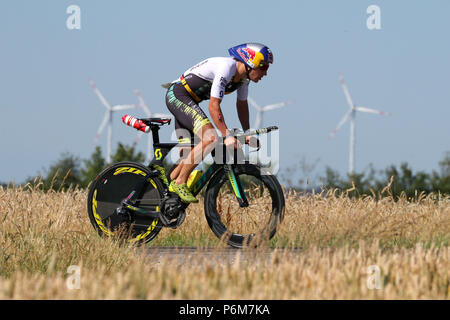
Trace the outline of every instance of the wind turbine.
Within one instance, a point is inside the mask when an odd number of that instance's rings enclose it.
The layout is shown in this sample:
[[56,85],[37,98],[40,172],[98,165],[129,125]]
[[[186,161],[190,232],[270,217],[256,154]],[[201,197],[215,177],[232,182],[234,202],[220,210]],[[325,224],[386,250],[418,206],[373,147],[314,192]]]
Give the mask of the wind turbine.
[[[153,114],[151,113],[142,96],[142,95],[138,89],[134,89],[134,91],[137,96],[139,102],[139,106],[143,109],[145,114],[147,118],[155,117],[166,118],[171,118],[171,116],[165,114],[161,114],[157,113]],[[147,154],[147,161],[148,163],[151,159],[152,155],[152,134],[148,133]],[[141,138],[144,133],[139,131],[138,135],[135,140],[134,145],[138,144],[137,143]]]
[[106,161],[108,164],[111,163],[112,138],[112,129],[113,113],[114,111],[125,110],[138,107],[136,104],[130,105],[117,105],[111,106],[98,89],[94,81],[89,78],[89,82],[94,92],[98,97],[106,109],[105,115],[98,129],[96,136],[94,140],[94,144],[97,144],[100,136],[105,126],[108,125],[107,146],[107,152]]
[[[251,97],[247,97],[248,102],[257,110],[257,114],[255,122],[251,127],[256,129],[260,129],[263,122],[263,116],[264,112],[272,110],[278,109],[284,106],[296,102],[292,100],[268,105],[262,107],[257,104]],[[263,143],[259,151],[252,151],[249,154],[249,158],[252,163],[258,163],[268,167],[271,172],[272,172],[274,164],[270,159],[268,163],[262,163],[261,160],[260,155],[267,155],[267,145]]]
[[257,110],[257,114],[254,126],[255,129],[260,129],[261,124],[262,126],[263,116],[264,112],[267,111],[277,109],[289,104],[294,103],[294,101],[286,101],[261,107],[251,98],[249,96],[247,99],[250,104]]
[[333,138],[333,137],[344,123],[350,118],[350,138],[349,161],[349,173],[350,175],[354,173],[355,153],[355,117],[357,111],[362,112],[371,113],[388,116],[392,114],[391,113],[354,105],[350,95],[346,84],[342,75],[339,75],[339,79],[343,89],[346,100],[350,108],[348,112],[344,116],[338,124],[336,128],[329,134],[329,139]]

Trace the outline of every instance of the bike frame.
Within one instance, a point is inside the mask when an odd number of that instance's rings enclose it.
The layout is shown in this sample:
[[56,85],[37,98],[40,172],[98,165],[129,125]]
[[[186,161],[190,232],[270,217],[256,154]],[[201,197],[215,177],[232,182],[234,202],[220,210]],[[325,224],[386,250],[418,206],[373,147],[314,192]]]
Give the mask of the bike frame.
[[[227,172],[229,178],[235,195],[241,207],[248,207],[248,202],[240,180],[236,174],[232,164],[226,164],[226,154],[230,152],[224,147],[224,164],[218,164],[214,161],[212,165],[206,170],[192,188],[192,194],[196,197],[211,178],[218,170],[224,167]],[[163,167],[163,161],[170,151],[175,147],[187,147],[192,148],[196,145],[192,143],[160,143],[159,138],[159,133],[160,125],[151,125],[150,127],[152,132],[154,156],[148,165],[149,169],[156,166]],[[233,156],[233,160],[239,159],[238,154],[243,150],[236,149]],[[214,149],[212,153],[214,159]],[[173,168],[179,164],[174,164]]]
[[[243,159],[243,151],[239,148],[231,150],[225,147],[222,141],[224,153],[223,164],[217,164],[215,161],[193,186],[192,191],[193,195],[196,196],[217,171],[223,168],[226,172],[232,188],[240,207],[248,207],[248,201],[245,194],[244,189],[238,175],[236,175],[235,166],[237,159]],[[150,177],[158,177],[162,174],[166,175],[163,165],[163,160],[174,147],[187,147],[191,148],[196,145],[192,143],[160,143],[158,131],[163,124],[170,124],[170,119],[166,120],[147,118],[149,119],[140,119],[149,126],[152,132],[154,156],[147,167],[153,171]],[[144,215],[156,218],[160,217],[161,211],[145,210],[131,204],[133,200],[137,197],[147,181],[148,177],[146,175],[136,186],[133,190],[122,203],[123,208],[134,211],[138,215]],[[266,133],[279,129],[275,126],[259,129],[234,137],[241,137]],[[231,164],[227,162],[231,154],[233,161]],[[190,203],[183,203],[185,209]],[[212,153],[214,159],[215,149]],[[162,205],[159,202],[156,206]],[[179,164],[174,164],[173,168]],[[165,187],[167,192],[167,185]],[[248,163],[246,160],[244,163]]]

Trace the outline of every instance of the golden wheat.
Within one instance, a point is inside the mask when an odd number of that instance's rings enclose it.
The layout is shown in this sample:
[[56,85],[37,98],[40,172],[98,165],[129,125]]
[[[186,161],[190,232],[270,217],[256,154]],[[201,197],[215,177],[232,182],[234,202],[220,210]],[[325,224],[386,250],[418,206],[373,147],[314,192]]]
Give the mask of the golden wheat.
[[[306,196],[292,192],[287,193],[285,218],[271,244],[278,248],[269,254],[262,249],[238,251],[235,257],[186,255],[182,264],[157,253],[157,245],[169,245],[173,241],[183,241],[190,245],[224,247],[213,235],[204,218],[202,202],[189,206],[185,223],[177,230],[163,230],[151,244],[152,251],[147,246],[137,247],[122,245],[111,239],[99,237],[90,224],[86,208],[87,191],[78,189],[59,192],[43,192],[36,186],[28,185],[23,187],[0,188],[0,299],[448,299],[450,283],[449,265],[450,211],[450,198],[433,195],[421,195],[413,202],[400,199],[368,197],[353,199],[332,192]],[[77,266],[80,273],[79,289],[70,288],[71,273],[67,271],[69,266]]]

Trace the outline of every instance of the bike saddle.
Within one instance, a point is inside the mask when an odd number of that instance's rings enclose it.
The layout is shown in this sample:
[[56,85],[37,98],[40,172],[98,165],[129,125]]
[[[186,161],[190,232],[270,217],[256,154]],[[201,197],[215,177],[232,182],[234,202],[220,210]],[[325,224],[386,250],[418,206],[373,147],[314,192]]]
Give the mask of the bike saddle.
[[153,117],[149,118],[142,118],[141,120],[148,125],[156,125],[161,126],[166,124],[170,124],[172,119],[167,117]]

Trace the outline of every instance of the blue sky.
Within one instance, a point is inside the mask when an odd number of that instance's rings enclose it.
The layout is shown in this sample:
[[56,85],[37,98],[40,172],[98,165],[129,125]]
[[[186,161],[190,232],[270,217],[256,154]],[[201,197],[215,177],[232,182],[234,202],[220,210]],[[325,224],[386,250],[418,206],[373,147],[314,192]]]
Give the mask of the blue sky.
[[[339,73],[343,74],[356,104],[391,112],[393,116],[385,117],[369,114],[358,114],[356,124],[356,171],[363,171],[371,162],[377,170],[406,161],[414,170],[437,171],[439,162],[450,148],[450,44],[448,40],[450,1],[414,1],[349,0],[345,1],[209,1],[31,1],[5,0],[0,3],[0,39],[2,43],[0,81],[0,147],[2,158],[0,181],[20,182],[49,166],[65,151],[87,159],[94,150],[93,140],[105,110],[87,82],[90,76],[111,104],[138,103],[132,89],[138,88],[153,112],[167,113],[161,83],[171,81],[190,66],[210,56],[226,56],[229,47],[245,42],[259,42],[267,44],[274,52],[274,65],[269,69],[268,76],[257,84],[251,84],[249,94],[262,105],[295,98],[295,104],[265,114],[264,125],[280,126],[280,168],[294,165],[302,158],[311,163],[318,159],[316,174],[322,174],[326,165],[344,174],[348,170],[349,124],[343,126],[334,139],[328,141],[328,135],[348,109],[338,78]],[[135,132],[120,122],[121,113],[115,113],[113,147],[119,141],[130,144],[136,136]],[[239,127],[235,106],[235,94],[224,98],[222,109],[229,127]],[[67,7],[74,4],[81,8],[81,30],[70,30],[66,27]],[[381,30],[368,30],[366,8],[377,4],[381,10]],[[170,139],[171,129],[162,129],[162,140]],[[98,143],[106,149],[106,130]],[[137,148],[144,152],[146,142],[142,141]],[[257,115],[251,108],[251,121]],[[200,105],[207,111],[207,101]],[[136,116],[143,116],[142,111],[135,111]]]

